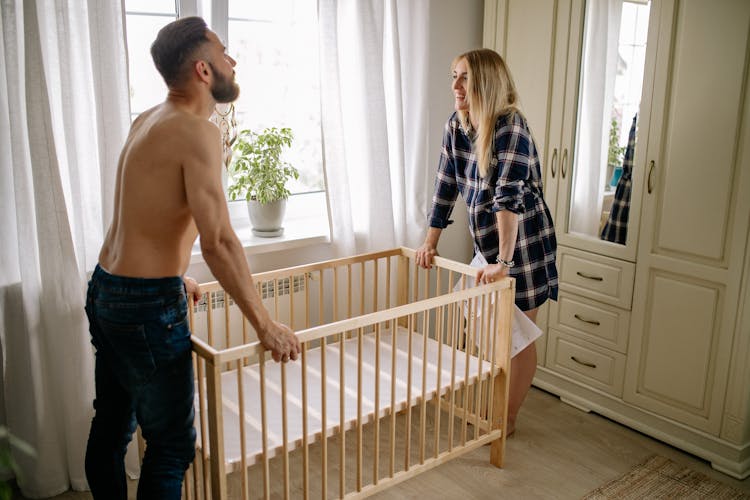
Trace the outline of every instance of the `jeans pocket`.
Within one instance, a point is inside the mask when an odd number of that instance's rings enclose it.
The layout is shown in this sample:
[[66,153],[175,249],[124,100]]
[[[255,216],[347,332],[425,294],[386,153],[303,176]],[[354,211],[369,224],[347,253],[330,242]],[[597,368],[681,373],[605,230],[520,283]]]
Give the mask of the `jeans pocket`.
[[147,382],[157,368],[152,351],[146,336],[145,327],[141,324],[127,324],[113,323],[100,317],[97,321],[102,341],[106,342],[111,350],[113,362],[117,367],[118,376],[123,384],[129,387]]

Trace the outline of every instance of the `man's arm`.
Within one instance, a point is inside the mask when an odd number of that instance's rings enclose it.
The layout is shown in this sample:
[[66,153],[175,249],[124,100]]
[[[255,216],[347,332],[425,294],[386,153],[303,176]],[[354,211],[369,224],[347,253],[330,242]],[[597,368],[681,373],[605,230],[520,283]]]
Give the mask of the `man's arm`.
[[211,122],[201,120],[196,123],[187,135],[183,174],[187,201],[199,233],[201,249],[205,260],[214,275],[225,290],[234,300],[256,330],[261,343],[272,351],[273,358],[277,361],[290,359],[295,360],[300,350],[299,341],[289,328],[272,320],[256,291],[242,247],[230,223],[229,215],[221,181],[221,145],[219,130]]

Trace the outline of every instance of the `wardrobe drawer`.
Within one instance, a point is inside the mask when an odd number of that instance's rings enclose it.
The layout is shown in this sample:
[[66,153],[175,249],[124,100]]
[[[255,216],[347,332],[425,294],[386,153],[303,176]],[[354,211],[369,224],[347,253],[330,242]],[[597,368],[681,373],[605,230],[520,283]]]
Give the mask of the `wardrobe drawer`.
[[604,391],[618,397],[622,396],[626,356],[619,353],[590,344],[584,342],[574,337],[550,328],[549,333],[547,357],[547,368],[594,388]]
[[629,328],[630,312],[626,310],[615,307],[580,296],[566,292],[560,292],[557,302],[551,302],[550,325],[565,333],[577,336],[584,340],[626,355]]
[[625,309],[630,309],[632,300],[632,293],[635,270],[634,264],[623,261],[569,248],[561,247],[558,254],[560,274],[560,289],[565,290]]

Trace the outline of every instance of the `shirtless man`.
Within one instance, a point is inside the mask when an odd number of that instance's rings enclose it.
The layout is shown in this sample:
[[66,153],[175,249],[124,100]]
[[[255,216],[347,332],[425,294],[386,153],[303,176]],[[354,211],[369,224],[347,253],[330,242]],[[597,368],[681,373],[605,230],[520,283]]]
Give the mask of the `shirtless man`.
[[188,267],[194,240],[199,233],[202,253],[210,269],[255,328],[259,339],[277,361],[297,360],[301,344],[289,327],[272,321],[255,290],[243,249],[231,227],[221,180],[222,155],[219,129],[208,120],[217,102],[233,102],[240,92],[234,78],[235,61],[225,53],[225,47],[200,17],[179,19],[160,30],[150,52],[169,89],[165,102],[145,112],[134,121],[119,160],[116,185],[114,217],[102,247],[98,265],[89,284],[86,308],[96,354],[94,415],[86,455],[86,473],[94,498],[127,499],[124,459],[126,447],[138,423],[147,443],[138,489],[138,499],[179,499],[184,473],[194,456],[195,439],[193,402],[194,394],[190,333],[188,329],[186,292],[198,294],[196,282],[181,277]]

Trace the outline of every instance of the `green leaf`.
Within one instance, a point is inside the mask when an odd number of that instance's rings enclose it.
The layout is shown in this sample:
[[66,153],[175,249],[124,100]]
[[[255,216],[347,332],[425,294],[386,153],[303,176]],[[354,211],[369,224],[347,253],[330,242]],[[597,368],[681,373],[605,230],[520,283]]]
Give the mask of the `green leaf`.
[[228,191],[231,200],[242,198],[248,200],[255,199],[262,203],[267,203],[288,197],[290,193],[286,186],[286,182],[290,179],[299,179],[299,173],[296,168],[281,159],[283,150],[292,146],[293,136],[291,129],[270,127],[258,133],[247,129],[240,132],[233,146],[233,161],[229,168],[230,178],[230,184]]

